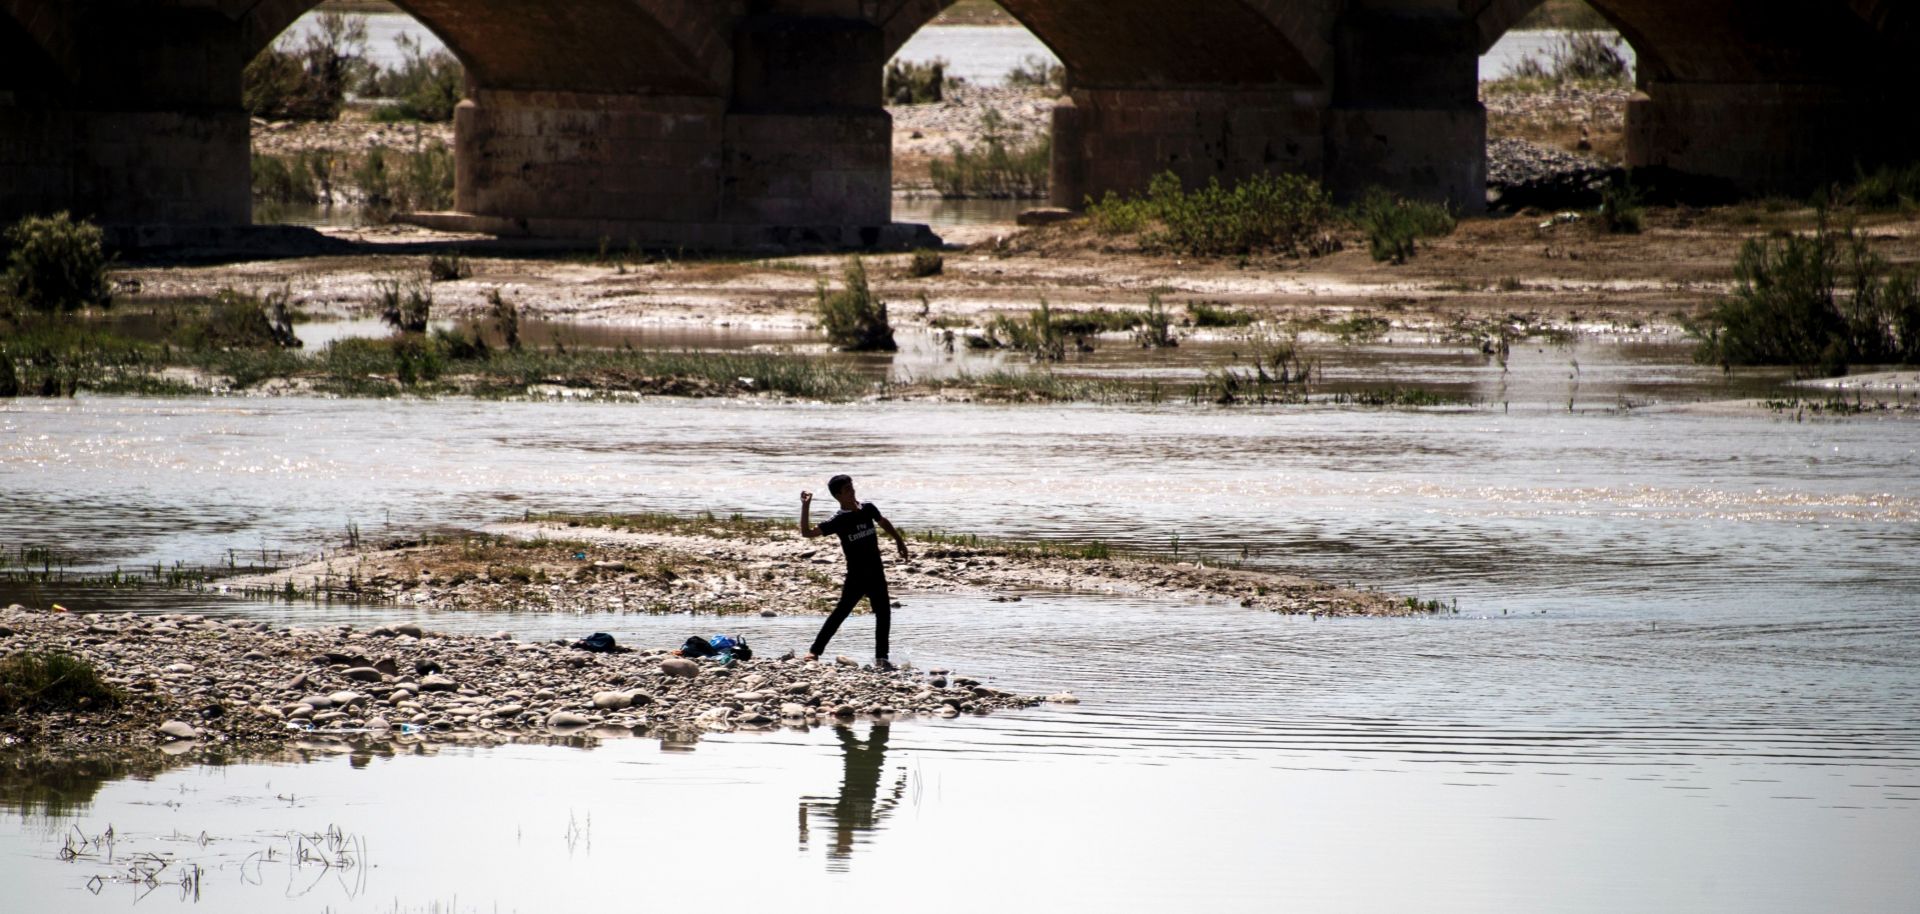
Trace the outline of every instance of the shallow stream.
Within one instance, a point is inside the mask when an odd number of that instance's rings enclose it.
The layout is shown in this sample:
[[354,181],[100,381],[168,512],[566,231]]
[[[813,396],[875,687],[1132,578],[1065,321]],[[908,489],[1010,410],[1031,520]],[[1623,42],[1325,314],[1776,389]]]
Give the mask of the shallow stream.
[[[366,751],[80,778],[70,768],[10,782],[0,794],[0,874],[18,911],[116,910],[135,904],[217,911],[555,911],[622,907],[676,886],[725,887],[727,903],[813,908],[905,905],[923,909],[1777,912],[1906,910],[1920,893],[1920,655],[1920,422],[1585,408],[1570,412],[1547,390],[1502,411],[1045,407],[649,401],[629,404],[247,399],[21,401],[0,409],[0,517],[13,543],[53,546],[97,567],[336,543],[351,522],[370,538],[552,509],[788,512],[795,492],[844,469],[903,526],[1114,543],[1259,564],[1448,601],[1458,612],[1417,619],[1309,622],[1240,608],[1034,592],[1018,603],[901,593],[895,655],[1032,692],[1077,691],[1084,704],[955,721],[709,737],[691,746],[634,738],[392,756]],[[429,610],[237,603],[211,593],[64,593],[75,608],[190,608],[309,624],[425,617],[435,627],[561,638],[605,629],[629,643],[667,645],[721,624],[775,650],[804,641],[817,620],[433,613]],[[117,858],[59,859],[70,836],[98,837],[112,826]],[[137,853],[173,855],[156,887],[127,881]],[[301,841],[332,846],[336,867],[294,862]],[[857,618],[835,648],[859,657],[872,629]],[[169,881],[186,862],[205,867],[196,896]],[[1639,378],[1692,377],[1693,369],[1648,361]]]

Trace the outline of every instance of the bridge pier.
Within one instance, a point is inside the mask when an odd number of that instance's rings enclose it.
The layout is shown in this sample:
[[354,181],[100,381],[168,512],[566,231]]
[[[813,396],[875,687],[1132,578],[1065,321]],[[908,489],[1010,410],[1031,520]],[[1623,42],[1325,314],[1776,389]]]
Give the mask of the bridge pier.
[[1462,212],[1481,212],[1486,206],[1486,115],[1478,99],[1478,39],[1470,21],[1450,12],[1356,11],[1343,16],[1334,29],[1335,92],[1328,116],[1326,183],[1338,198],[1353,199],[1375,185],[1410,198],[1449,203]]
[[1920,143],[1920,134],[1911,118],[1901,114],[1905,101],[1891,99],[1870,88],[1833,84],[1648,82],[1629,103],[1626,114],[1626,164],[1632,168],[1651,168],[1721,182],[1738,193],[1804,194],[1833,181],[1849,179],[1857,168],[1910,161]]
[[1190,188],[1217,177],[1224,185],[1255,174],[1291,172],[1319,174],[1323,159],[1322,124],[1326,93],[1309,89],[1221,89],[1215,90],[1077,89],[1053,113],[1052,204],[1075,209],[1110,192],[1127,193],[1143,190],[1157,174],[1172,171]]

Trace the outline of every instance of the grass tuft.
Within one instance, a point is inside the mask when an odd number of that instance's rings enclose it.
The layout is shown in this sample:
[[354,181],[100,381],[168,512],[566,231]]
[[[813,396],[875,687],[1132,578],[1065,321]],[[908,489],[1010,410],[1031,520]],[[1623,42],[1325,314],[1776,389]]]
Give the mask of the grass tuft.
[[85,710],[117,706],[125,697],[121,691],[104,682],[91,664],[70,654],[56,651],[24,651],[0,659],[0,714],[16,714],[24,712]]
[[857,256],[848,259],[844,269],[844,289],[831,292],[825,279],[819,280],[816,292],[816,310],[823,328],[835,346],[846,351],[894,351],[898,348],[889,319],[887,305],[872,292],[863,260]]

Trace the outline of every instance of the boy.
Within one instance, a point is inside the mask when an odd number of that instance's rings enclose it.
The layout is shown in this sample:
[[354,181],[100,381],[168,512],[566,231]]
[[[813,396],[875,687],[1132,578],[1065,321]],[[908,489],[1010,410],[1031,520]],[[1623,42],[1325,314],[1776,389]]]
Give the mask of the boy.
[[839,537],[847,563],[847,573],[839,602],[814,641],[805,659],[814,662],[824,653],[828,643],[862,597],[868,598],[876,618],[876,668],[885,671],[894,669],[889,660],[890,602],[875,529],[876,524],[891,536],[903,561],[910,560],[906,543],[899,533],[873,504],[858,502],[851,477],[843,474],[834,476],[828,483],[829,492],[838,501],[840,509],[831,519],[816,526],[810,522],[811,492],[801,492],[800,532],[809,539],[832,533]]

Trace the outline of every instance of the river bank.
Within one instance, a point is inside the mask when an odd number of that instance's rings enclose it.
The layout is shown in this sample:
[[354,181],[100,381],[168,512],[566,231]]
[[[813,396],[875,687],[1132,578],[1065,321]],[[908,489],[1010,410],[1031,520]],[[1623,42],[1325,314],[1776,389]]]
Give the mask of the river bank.
[[259,747],[312,739],[394,740],[499,743],[605,727],[636,733],[684,733],[813,725],[835,720],[971,714],[1031,706],[1044,699],[1004,692],[942,670],[883,672],[842,657],[811,662],[778,655],[728,662],[683,659],[660,645],[623,653],[598,653],[572,648],[565,642],[525,643],[504,636],[452,635],[410,623],[358,631],[352,625],[310,630],[198,615],[81,615],[15,606],[0,611],[0,643],[7,652],[64,652],[91,664],[119,700],[56,710],[26,710],[0,718],[0,745],[92,747],[221,745]]

